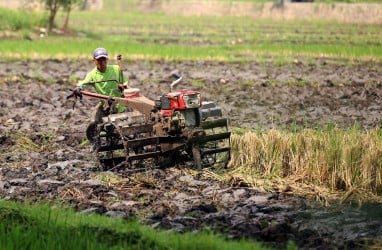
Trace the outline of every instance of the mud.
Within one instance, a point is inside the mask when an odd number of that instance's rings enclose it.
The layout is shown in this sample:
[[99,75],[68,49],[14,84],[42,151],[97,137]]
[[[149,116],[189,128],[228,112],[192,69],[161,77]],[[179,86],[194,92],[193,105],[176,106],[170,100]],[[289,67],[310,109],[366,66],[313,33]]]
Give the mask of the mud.
[[[233,239],[246,238],[258,240],[269,246],[285,248],[289,239],[295,241],[302,249],[315,248],[333,248],[362,249],[365,245],[382,244],[382,231],[381,204],[368,204],[362,207],[336,206],[325,208],[299,197],[283,193],[269,193],[248,187],[238,179],[219,183],[208,170],[198,180],[189,169],[181,166],[165,169],[149,169],[143,173],[131,174],[124,172],[100,172],[90,146],[84,139],[84,132],[91,111],[96,101],[87,99],[72,109],[72,102],[65,99],[74,83],[69,79],[82,78],[92,66],[90,62],[51,61],[0,62],[0,163],[0,198],[27,201],[55,200],[69,203],[81,211],[98,213],[121,218],[139,217],[141,221],[155,227],[183,232],[206,228],[225,233]],[[382,64],[376,63],[343,64],[334,61],[318,60],[308,63],[301,59],[292,64],[282,65],[267,63],[234,64],[202,62],[169,63],[165,62],[126,62],[126,72],[131,86],[138,87],[144,95],[154,99],[159,93],[169,92],[169,84],[175,75],[183,75],[185,80],[182,87],[201,90],[206,100],[216,101],[230,118],[232,126],[245,127],[282,128],[299,125],[315,127],[330,124],[345,128],[358,124],[362,128],[381,126],[382,103]]]

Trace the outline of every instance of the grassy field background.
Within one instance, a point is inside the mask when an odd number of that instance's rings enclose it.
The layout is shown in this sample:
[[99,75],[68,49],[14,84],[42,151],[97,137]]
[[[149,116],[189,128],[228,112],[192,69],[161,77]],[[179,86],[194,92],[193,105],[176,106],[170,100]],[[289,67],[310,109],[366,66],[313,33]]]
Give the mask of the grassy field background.
[[[211,11],[201,15],[195,13],[187,15],[183,13],[173,12],[165,5],[173,2],[160,2],[159,6],[132,5],[131,1],[105,1],[105,11],[73,11],[70,16],[70,27],[73,33],[45,36],[38,28],[46,17],[46,13],[33,13],[26,12],[19,14],[6,10],[0,10],[0,18],[4,21],[0,25],[0,52],[3,58],[86,58],[94,47],[103,46],[126,55],[125,59],[173,60],[263,61],[271,59],[280,62],[289,62],[300,56],[315,58],[325,57],[349,60],[382,61],[382,29],[380,23],[357,22],[357,14],[368,13],[368,17],[380,18],[382,15],[370,13],[374,11],[381,12],[382,5],[369,6],[366,11],[357,11],[349,9],[354,5],[339,6],[303,4],[301,8],[312,8],[323,16],[341,10],[356,23],[351,23],[309,14],[310,18],[286,17],[278,9],[271,15],[248,16],[238,10],[222,15],[218,15],[214,13],[226,13],[230,5],[223,1],[213,4],[225,4],[223,9],[216,9],[214,5],[208,7]],[[59,12],[56,24],[61,29],[66,14]],[[264,11],[262,5],[251,4],[251,12]],[[179,10],[195,10],[193,7],[178,6]],[[292,13],[305,13],[306,9],[295,9]],[[182,0],[174,2],[185,4]],[[210,4],[210,0],[202,3]]]

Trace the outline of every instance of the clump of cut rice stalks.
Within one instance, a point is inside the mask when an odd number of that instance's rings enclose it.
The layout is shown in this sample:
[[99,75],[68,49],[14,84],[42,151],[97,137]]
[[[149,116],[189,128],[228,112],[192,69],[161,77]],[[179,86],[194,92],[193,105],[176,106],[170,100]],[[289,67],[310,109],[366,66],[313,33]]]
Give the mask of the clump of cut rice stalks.
[[61,193],[60,192],[60,197],[65,200],[70,200],[74,199],[79,200],[85,200],[86,198],[84,194],[81,190],[74,187],[68,187],[64,189],[63,189]]
[[330,128],[323,130],[304,129],[298,132],[291,132],[271,130],[260,133],[248,132],[242,135],[232,134],[231,139],[231,153],[230,172],[226,175],[239,175],[244,180],[254,186],[259,186],[259,179],[268,179],[276,183],[282,178],[287,184],[282,184],[298,190],[293,183],[303,185],[307,184],[329,191],[319,192],[318,196],[322,196],[340,193],[344,194],[351,190],[360,190],[356,193],[370,193],[377,196],[382,195],[382,133],[380,128],[366,131],[354,127],[347,130],[343,130],[336,128]]
[[21,134],[17,134],[15,135],[16,139],[16,145],[13,147],[15,151],[19,151],[23,152],[26,151],[31,152],[29,151],[38,152],[42,152],[46,150],[55,150],[52,146],[51,142],[54,137],[54,135],[53,134],[45,133],[38,133],[34,134],[27,135]]
[[147,188],[156,189],[160,187],[160,183],[151,175],[150,175],[143,173],[141,174],[137,174],[130,178],[130,184],[140,188],[143,187]]
[[106,172],[100,172],[95,174],[94,177],[99,180],[107,186],[113,186],[121,182],[122,180],[122,178],[116,174],[112,172],[108,171]]

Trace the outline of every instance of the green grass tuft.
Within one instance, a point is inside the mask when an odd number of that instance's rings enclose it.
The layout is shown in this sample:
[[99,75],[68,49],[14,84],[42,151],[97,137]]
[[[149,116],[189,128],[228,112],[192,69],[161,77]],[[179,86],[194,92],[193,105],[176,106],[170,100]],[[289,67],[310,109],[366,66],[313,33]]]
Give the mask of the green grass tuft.
[[21,10],[17,11],[3,8],[0,8],[0,30],[20,31],[21,30],[29,30],[37,26],[42,26],[46,21],[46,20],[45,16],[40,13],[34,13]]
[[71,208],[59,206],[52,204],[41,204],[37,205],[25,204],[21,204],[12,202],[0,201],[0,241],[1,249],[7,250],[10,249],[68,249],[72,250],[79,249],[181,249],[264,249],[260,244],[248,241],[238,241],[226,240],[223,236],[219,236],[210,232],[188,233],[180,234],[173,232],[156,230],[140,224],[134,220],[127,221],[120,219],[115,219],[94,214],[84,214],[74,212]]

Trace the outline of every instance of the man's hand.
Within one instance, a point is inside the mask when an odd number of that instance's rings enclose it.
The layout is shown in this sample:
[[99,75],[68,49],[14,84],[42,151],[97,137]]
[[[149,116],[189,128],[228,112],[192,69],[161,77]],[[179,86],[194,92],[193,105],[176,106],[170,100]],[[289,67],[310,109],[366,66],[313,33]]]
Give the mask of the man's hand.
[[82,95],[81,90],[83,90],[79,87],[76,87],[69,96],[66,97],[67,100],[73,97],[75,98],[75,101],[73,103],[73,109],[74,109],[77,99],[78,98],[79,98],[81,103],[82,103]]
[[82,99],[82,93],[81,92],[82,88],[78,87],[73,90],[73,94],[75,98],[80,97],[78,98]]
[[122,84],[118,84],[118,88],[121,92],[125,91],[123,90],[127,88],[127,86]]
[[81,101],[82,99],[82,95],[81,90],[83,90],[79,87],[77,87],[77,89],[76,87],[68,97],[67,95],[67,99],[69,99],[73,97],[76,98],[74,99],[80,98]]

